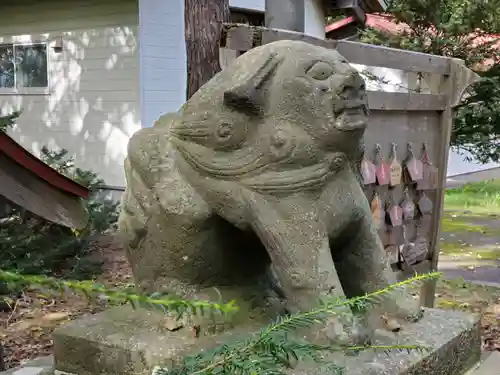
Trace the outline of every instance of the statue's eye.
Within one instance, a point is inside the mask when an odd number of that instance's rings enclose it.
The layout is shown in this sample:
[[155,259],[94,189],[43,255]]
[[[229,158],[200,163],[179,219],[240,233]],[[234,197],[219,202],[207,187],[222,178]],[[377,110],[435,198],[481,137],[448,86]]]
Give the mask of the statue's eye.
[[330,64],[320,61],[315,63],[306,71],[307,75],[317,80],[325,80],[329,78],[334,72],[333,68]]
[[222,140],[226,140],[230,138],[233,134],[233,129],[232,124],[227,123],[224,123],[220,124],[217,130],[217,135],[218,139]]
[[222,149],[238,147],[243,143],[247,134],[247,125],[246,123],[230,121],[223,121],[217,125],[214,133],[215,139],[215,143],[217,143],[213,146],[217,149]]

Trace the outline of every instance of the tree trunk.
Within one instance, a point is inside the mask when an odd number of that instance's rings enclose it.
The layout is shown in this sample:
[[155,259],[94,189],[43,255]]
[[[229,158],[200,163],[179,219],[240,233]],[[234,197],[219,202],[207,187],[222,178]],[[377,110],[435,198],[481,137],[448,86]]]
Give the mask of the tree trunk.
[[0,371],[6,371],[6,366],[4,360],[4,354],[3,345],[1,341],[0,343]]
[[222,26],[222,22],[230,22],[230,17],[229,0],[185,0],[185,34],[187,57],[187,100],[205,83],[221,70],[219,58],[219,41],[221,36]]

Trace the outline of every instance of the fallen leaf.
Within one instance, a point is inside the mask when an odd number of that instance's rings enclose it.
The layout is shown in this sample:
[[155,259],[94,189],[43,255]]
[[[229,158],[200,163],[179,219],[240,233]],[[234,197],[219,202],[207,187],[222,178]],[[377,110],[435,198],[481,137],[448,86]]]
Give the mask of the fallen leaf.
[[43,316],[42,319],[45,321],[54,322],[68,319],[69,317],[69,313],[67,312],[52,312],[54,313],[49,313]]
[[160,325],[161,328],[164,328],[170,331],[175,331],[183,327],[184,326],[183,322],[179,320],[172,317],[166,316],[161,320]]

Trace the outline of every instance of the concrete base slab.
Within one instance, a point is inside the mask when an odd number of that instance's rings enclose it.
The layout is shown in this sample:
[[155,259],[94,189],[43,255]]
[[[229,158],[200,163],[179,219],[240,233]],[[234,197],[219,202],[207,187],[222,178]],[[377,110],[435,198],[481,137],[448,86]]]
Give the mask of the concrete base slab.
[[[184,356],[222,343],[256,331],[259,327],[246,326],[227,332],[210,336],[195,338],[189,329],[183,329],[173,332],[161,328],[162,314],[145,310],[135,310],[125,307],[119,307],[69,323],[54,332],[54,353],[56,373],[82,375],[141,375],[150,374],[155,366],[163,366],[170,368]],[[401,333],[378,335],[375,344],[416,344],[428,347],[429,351],[425,353],[414,351],[409,353],[402,351],[385,352],[366,351],[357,356],[334,355],[327,359],[331,362],[345,367],[345,375],[458,375],[463,374],[480,359],[480,327],[478,318],[459,312],[428,309],[421,321],[407,326]],[[314,363],[302,363],[299,367],[290,371],[291,375],[312,375],[329,374]]]
[[53,356],[44,356],[46,357],[41,357],[28,361],[19,367],[13,368],[3,372],[0,372],[0,375],[53,375]]

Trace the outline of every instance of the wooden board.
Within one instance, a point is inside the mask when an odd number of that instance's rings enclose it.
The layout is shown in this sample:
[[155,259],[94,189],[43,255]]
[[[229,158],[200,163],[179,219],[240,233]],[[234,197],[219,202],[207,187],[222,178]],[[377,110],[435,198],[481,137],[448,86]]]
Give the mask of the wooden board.
[[[372,110],[364,139],[367,158],[373,160],[375,153],[375,145],[379,144],[381,148],[381,154],[386,162],[390,161],[391,143],[397,143],[397,159],[402,165],[407,156],[407,147],[408,141],[412,143],[415,157],[420,158],[422,145],[425,141],[431,160],[436,164],[440,155],[439,150],[441,146],[440,138],[441,132],[441,113],[434,111],[407,112],[401,111]],[[393,188],[387,186],[369,185],[364,188],[368,201],[370,201],[376,191],[384,204],[391,199],[396,203],[400,203],[404,197],[404,186],[410,186],[409,192],[415,204],[418,198],[418,193],[415,187],[403,183]],[[417,220],[412,220],[406,224],[407,236],[408,240],[412,241],[416,239]],[[433,201],[433,212],[432,217],[438,217],[440,208],[437,204],[437,190],[433,191],[426,191],[426,195]],[[433,220],[431,226],[426,234],[428,241],[428,246],[431,250],[434,243],[432,230]],[[386,225],[380,232],[382,241],[385,234]],[[426,263],[426,272],[430,271],[430,260]],[[427,260],[432,259],[433,255],[431,251],[427,255]],[[417,264],[413,266],[422,271],[423,267]]]
[[376,91],[367,91],[369,108],[373,110],[400,111],[443,111],[446,107],[446,101],[447,99],[445,95],[422,94],[416,93],[396,93]]
[[246,51],[254,47],[280,40],[299,40],[327,48],[337,49],[350,63],[404,70],[409,72],[450,74],[450,58],[391,48],[376,46],[357,42],[328,40],[318,38],[298,32],[239,24],[224,24],[224,36],[220,47],[241,51]]

